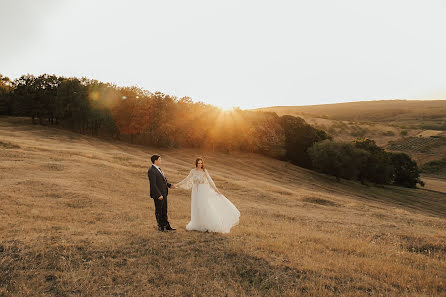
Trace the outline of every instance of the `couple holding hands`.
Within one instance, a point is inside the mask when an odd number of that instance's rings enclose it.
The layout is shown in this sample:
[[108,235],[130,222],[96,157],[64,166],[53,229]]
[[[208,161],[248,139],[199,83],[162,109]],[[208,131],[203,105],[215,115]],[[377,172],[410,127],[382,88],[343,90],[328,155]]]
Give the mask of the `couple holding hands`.
[[202,158],[197,158],[195,162],[195,168],[191,169],[187,177],[178,183],[174,184],[169,183],[161,168],[162,159],[160,155],[153,155],[151,158],[152,165],[148,170],[148,176],[150,184],[150,197],[154,199],[156,219],[159,231],[177,230],[169,225],[167,213],[167,203],[168,189],[174,189],[179,188],[191,190],[191,221],[186,225],[186,230],[208,231],[213,232],[228,233],[232,227],[239,223],[240,212],[218,189],[213,181],[204,165]]

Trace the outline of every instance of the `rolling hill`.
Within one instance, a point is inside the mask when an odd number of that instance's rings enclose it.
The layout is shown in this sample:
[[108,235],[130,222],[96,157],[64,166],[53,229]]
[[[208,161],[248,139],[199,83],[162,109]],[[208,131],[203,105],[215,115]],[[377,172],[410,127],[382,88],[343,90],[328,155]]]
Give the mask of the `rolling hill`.
[[400,151],[408,154],[415,159],[420,167],[428,162],[440,160],[446,156],[446,100],[377,100],[305,106],[277,106],[255,109],[259,111],[275,112],[279,115],[287,114],[301,117],[310,124],[329,133],[336,141],[349,141],[359,138],[371,138],[379,145],[390,151]]
[[304,106],[277,106],[255,109],[255,110],[276,112],[280,115],[286,114],[312,117],[325,118],[337,120],[364,122],[385,122],[400,126],[421,125],[431,124],[441,126],[446,119],[446,100],[377,100],[373,101],[362,101]]
[[[90,137],[51,127],[32,125],[27,118],[0,117],[0,296],[444,296],[446,288],[446,181],[426,178],[427,188],[411,189],[389,186],[370,187],[349,181],[336,182],[334,178],[259,155],[246,153],[227,154],[188,149],[163,149],[133,145]],[[156,230],[153,201],[148,197],[147,169],[153,152],[163,155],[163,170],[170,181],[177,182],[185,177],[197,156],[202,156],[218,187],[241,211],[240,223],[227,234],[188,232],[184,228],[190,217],[190,194],[185,190],[172,190],[169,196],[169,220],[178,230],[173,233],[160,233]]]

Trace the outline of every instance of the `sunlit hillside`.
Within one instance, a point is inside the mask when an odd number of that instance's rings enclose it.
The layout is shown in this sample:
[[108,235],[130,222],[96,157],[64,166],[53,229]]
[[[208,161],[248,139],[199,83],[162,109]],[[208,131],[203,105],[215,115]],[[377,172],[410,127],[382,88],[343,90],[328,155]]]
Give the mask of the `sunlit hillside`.
[[377,100],[375,101],[361,101],[341,103],[303,106],[276,106],[256,109],[258,110],[273,111],[280,115],[285,114],[324,118],[340,120],[363,122],[371,121],[391,124],[405,128],[414,128],[420,126],[442,126],[446,118],[446,100]]
[[446,100],[380,100],[378,101],[369,101],[303,106],[280,106],[256,109],[266,111],[272,111],[280,115],[288,114],[301,117],[310,124],[329,133],[336,141],[350,141],[357,138],[373,138],[378,145],[383,147],[390,151],[400,151],[409,154],[421,166],[428,162],[438,160],[446,156]]
[[[356,182],[341,180],[260,155],[249,153],[215,153],[190,149],[160,149],[95,138],[48,126],[32,125],[29,118],[0,117],[0,296],[445,296],[446,283],[446,182],[441,179],[428,180],[426,188],[412,189],[390,186],[365,186]],[[153,202],[148,195],[147,169],[153,152],[163,156],[163,169],[170,181],[177,182],[185,177],[197,156],[202,156],[217,185],[241,212],[240,224],[226,234],[187,232],[185,227],[190,217],[190,194],[183,190],[172,190],[169,195],[169,220],[178,230],[173,233],[159,233],[156,228]]]

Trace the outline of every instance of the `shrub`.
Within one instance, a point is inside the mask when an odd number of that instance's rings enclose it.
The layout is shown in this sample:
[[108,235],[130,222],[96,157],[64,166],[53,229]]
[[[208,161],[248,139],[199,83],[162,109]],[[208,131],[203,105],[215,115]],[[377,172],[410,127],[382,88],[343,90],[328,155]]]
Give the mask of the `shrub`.
[[312,161],[312,165],[314,169],[320,172],[332,175],[334,175],[338,181],[342,178],[349,179],[357,179],[364,162],[366,162],[369,153],[364,150],[356,148],[352,143],[334,142],[328,139],[323,141],[315,143],[308,151],[308,153]]
[[394,184],[412,188],[415,188],[417,184],[424,186],[424,182],[419,179],[420,173],[416,162],[411,159],[407,154],[403,153],[390,153],[392,163],[394,170],[394,176],[393,178]]
[[351,136],[356,137],[363,137],[370,131],[366,128],[365,128],[358,126],[352,126],[352,130],[353,129],[350,134]]
[[381,134],[384,136],[394,136],[395,134],[393,131],[389,130],[384,132]]
[[434,160],[429,162],[425,164],[421,167],[421,172],[425,173],[434,174],[439,174],[445,172],[446,172],[446,157],[441,158],[443,159],[438,160]]

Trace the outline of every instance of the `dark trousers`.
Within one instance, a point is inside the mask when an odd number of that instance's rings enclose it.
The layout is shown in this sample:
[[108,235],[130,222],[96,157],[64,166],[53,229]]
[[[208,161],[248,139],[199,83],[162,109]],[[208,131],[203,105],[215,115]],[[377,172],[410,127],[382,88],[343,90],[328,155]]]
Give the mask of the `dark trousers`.
[[167,210],[167,196],[163,196],[163,197],[162,201],[156,198],[154,199],[155,209],[155,216],[159,227],[169,227],[170,225],[168,221]]

